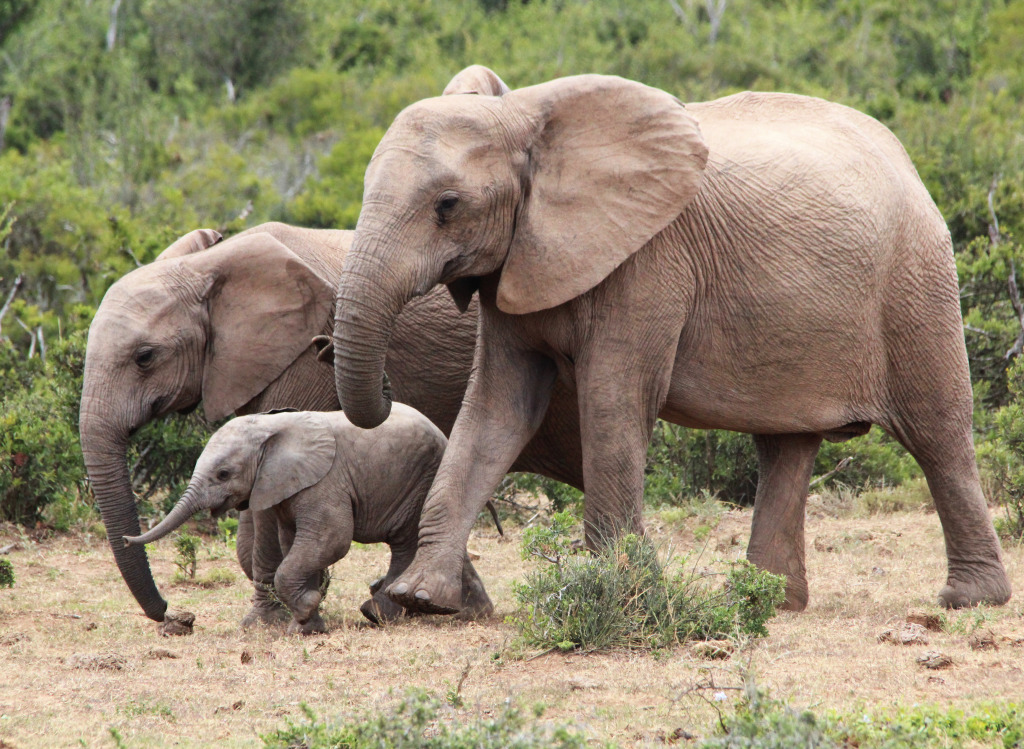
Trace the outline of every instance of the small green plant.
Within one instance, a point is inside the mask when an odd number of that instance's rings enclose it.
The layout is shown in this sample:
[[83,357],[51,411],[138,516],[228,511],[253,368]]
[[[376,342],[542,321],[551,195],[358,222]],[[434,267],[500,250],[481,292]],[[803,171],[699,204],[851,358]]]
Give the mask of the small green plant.
[[9,560],[4,559],[0,559],[0,588],[13,588],[15,580],[13,565]]
[[322,720],[305,702],[300,706],[305,716],[302,722],[288,721],[288,727],[260,736],[266,749],[291,749],[295,747],[306,749],[376,749],[381,746],[393,749],[504,749],[509,746],[518,749],[581,749],[587,745],[584,735],[568,727],[551,727],[529,722],[519,707],[509,704],[492,717],[460,720],[457,713],[442,709],[443,703],[437,696],[421,691],[412,691],[392,709],[354,715],[335,721]]
[[195,580],[198,550],[201,540],[197,537],[186,532],[182,532],[175,537],[175,546],[177,553],[174,563],[179,570],[182,577],[189,580]]
[[226,516],[217,521],[218,532],[220,537],[224,543],[233,548],[235,547],[237,539],[239,521],[237,517]]
[[810,711],[799,712],[780,701],[769,698],[767,694],[759,690],[751,679],[744,685],[744,698],[740,703],[734,716],[722,722],[721,734],[707,739],[700,745],[702,749],[789,749],[794,746],[806,749],[831,749],[840,747],[825,731],[818,718]]
[[513,587],[520,610],[513,622],[519,630],[519,640],[525,646],[564,651],[621,648],[641,649],[665,647],[691,639],[719,638],[741,633],[756,637],[767,634],[764,624],[784,598],[784,578],[764,572],[743,561],[732,566],[724,586],[713,587],[707,579],[682,570],[667,574],[652,543],[645,538],[630,533],[592,555],[568,554],[569,517],[558,515],[547,529],[538,529],[524,538],[522,556],[550,562]]
[[953,635],[969,636],[993,618],[991,611],[983,607],[965,610],[955,613],[943,612],[939,614],[940,626],[945,633]]

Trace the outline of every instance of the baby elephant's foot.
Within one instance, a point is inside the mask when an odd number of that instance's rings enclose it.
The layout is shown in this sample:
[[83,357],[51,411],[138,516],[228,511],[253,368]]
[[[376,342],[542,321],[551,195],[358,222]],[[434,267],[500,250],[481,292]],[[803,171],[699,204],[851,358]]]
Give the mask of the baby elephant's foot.
[[404,608],[390,599],[382,593],[379,589],[373,593],[373,597],[364,602],[360,607],[360,611],[368,620],[377,625],[383,625],[394,621],[402,617],[405,612]]
[[462,608],[462,592],[461,569],[457,569],[453,575],[448,571],[436,569],[420,569],[411,567],[386,589],[385,594],[393,601],[411,611],[432,614],[450,614],[459,612]]
[[300,623],[296,620],[292,619],[286,631],[287,635],[303,635],[322,634],[327,632],[327,628],[325,623],[317,611],[304,623]]
[[281,603],[270,601],[260,601],[254,605],[241,621],[241,628],[245,630],[260,626],[276,627],[282,625],[291,620],[291,613]]

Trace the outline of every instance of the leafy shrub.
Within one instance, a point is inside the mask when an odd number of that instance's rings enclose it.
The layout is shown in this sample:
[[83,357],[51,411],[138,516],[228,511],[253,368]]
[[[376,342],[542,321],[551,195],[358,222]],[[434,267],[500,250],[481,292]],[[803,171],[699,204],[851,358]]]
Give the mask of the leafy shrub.
[[1024,540],[1024,399],[1024,359],[1018,358],[1008,370],[1008,385],[1013,399],[1010,404],[999,409],[993,416],[993,430],[988,441],[978,448],[978,457],[993,499],[1000,505],[1004,516],[996,519],[996,527],[1002,537],[1019,541]]
[[526,749],[536,748],[569,749],[582,748],[587,745],[583,735],[570,728],[546,726],[528,722],[518,707],[508,704],[493,717],[461,720],[449,710],[442,710],[442,700],[423,691],[412,691],[391,710],[368,712],[332,722],[320,719],[305,703],[301,706],[307,720],[298,724],[289,720],[287,727],[261,736],[264,746],[268,749],[376,749],[383,747],[390,749]]
[[[50,350],[50,363],[41,364],[30,359],[19,362],[9,348],[4,353],[8,368],[21,372],[16,385],[5,394],[0,415],[0,518],[23,524],[33,523],[41,519],[44,507],[51,503],[75,503],[88,492],[78,438],[78,404],[81,388],[81,366],[84,354],[84,343],[78,335],[55,344]],[[28,387],[20,386],[30,380]]]
[[757,458],[751,437],[745,434],[714,430],[694,430],[659,420],[652,434],[645,472],[645,501],[654,506],[684,504],[689,497],[705,492],[716,495],[731,504],[752,505],[757,485]]
[[740,704],[734,716],[724,722],[722,735],[711,737],[702,742],[701,749],[789,749],[796,747],[811,749],[838,749],[839,745],[828,736],[816,716],[810,711],[798,712],[782,702],[771,699],[754,685],[751,680],[745,686],[744,700]]
[[832,470],[846,457],[852,458],[849,464],[833,479],[853,487],[869,489],[899,486],[922,475],[917,463],[899,443],[878,427],[873,427],[866,435],[838,443],[823,442],[816,459],[815,470],[816,475],[823,475]]
[[9,560],[4,559],[0,559],[0,588],[13,588],[15,580],[13,565]]
[[691,639],[713,639],[741,633],[755,637],[767,635],[764,624],[784,599],[785,579],[757,569],[745,561],[732,566],[724,586],[714,589],[706,579],[683,571],[667,574],[651,541],[631,533],[591,555],[573,554],[567,537],[573,519],[566,513],[555,514],[550,528],[532,530],[524,535],[523,558],[539,557],[549,563],[513,587],[520,610],[514,620],[522,644],[544,648],[595,650],[615,648],[637,649],[666,647]]
[[517,495],[521,494],[536,495],[544,495],[550,500],[552,508],[555,512],[570,510],[578,511],[582,509],[583,493],[568,485],[538,474],[520,472],[507,475],[494,494],[496,499],[503,499],[514,501]]
[[201,540],[197,537],[186,532],[181,532],[175,538],[175,547],[177,554],[174,563],[183,579],[195,580],[198,550]]

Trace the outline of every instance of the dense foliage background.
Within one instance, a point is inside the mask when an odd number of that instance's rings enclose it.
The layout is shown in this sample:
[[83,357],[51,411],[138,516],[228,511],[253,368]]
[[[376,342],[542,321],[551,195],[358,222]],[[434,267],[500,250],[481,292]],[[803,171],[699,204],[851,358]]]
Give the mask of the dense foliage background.
[[[471,62],[489,65],[513,88],[583,71],[618,74],[666,89],[684,100],[702,100],[745,89],[794,91],[839,101],[877,116],[901,138],[949,224],[957,254],[967,341],[975,384],[979,440],[986,443],[993,492],[1024,491],[1019,452],[1000,435],[1020,432],[1005,371],[1024,343],[1017,277],[1024,212],[1024,3],[993,0],[904,3],[893,0],[378,0],[203,0],[0,0],[0,360],[3,409],[0,439],[0,517],[33,521],[51,500],[60,499],[63,515],[51,509],[47,521],[62,524],[68,502],[88,505],[74,421],[83,332],[109,284],[190,229],[209,225],[227,234],[271,218],[311,226],[352,228],[358,215],[365,162],[394,115],[409,102],[439,93],[454,73]],[[753,452],[747,437],[660,426],[653,446],[648,492],[658,501],[675,501],[704,489],[734,500],[749,499],[754,485]],[[916,475],[913,463],[883,435],[823,449],[818,471],[826,472],[848,454],[856,458],[842,479],[853,484],[899,483]],[[149,430],[135,468],[141,491],[155,492],[175,479],[146,465],[186,465],[203,428],[170,420]]]

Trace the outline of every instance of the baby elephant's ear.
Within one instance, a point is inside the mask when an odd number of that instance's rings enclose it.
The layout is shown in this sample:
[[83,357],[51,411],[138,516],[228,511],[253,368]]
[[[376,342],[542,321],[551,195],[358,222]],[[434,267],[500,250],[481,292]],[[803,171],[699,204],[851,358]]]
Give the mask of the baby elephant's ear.
[[313,412],[300,412],[293,414],[280,414],[263,423],[273,425],[270,435],[263,444],[263,451],[250,497],[249,506],[253,511],[266,510],[322,480],[332,467],[337,449],[336,440],[326,418],[321,414]]

